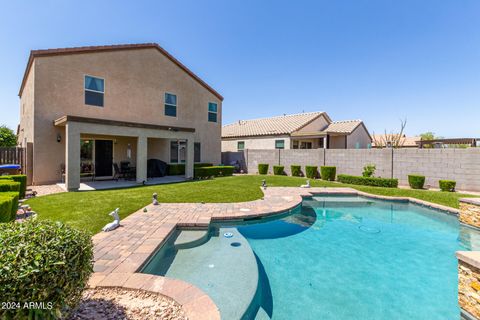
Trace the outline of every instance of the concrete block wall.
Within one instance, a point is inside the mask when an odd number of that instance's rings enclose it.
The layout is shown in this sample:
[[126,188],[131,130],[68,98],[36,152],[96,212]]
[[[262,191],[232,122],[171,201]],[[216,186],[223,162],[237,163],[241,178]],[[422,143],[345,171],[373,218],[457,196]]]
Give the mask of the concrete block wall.
[[273,173],[273,165],[280,165],[280,150],[256,150],[248,149],[244,151],[247,164],[247,173],[254,174],[258,173],[258,164],[265,163],[269,164],[269,173]]
[[273,170],[273,165],[284,165],[286,173],[290,175],[290,165],[295,164],[301,165],[303,171],[305,165],[329,165],[337,167],[337,173],[361,175],[363,168],[366,164],[372,163],[376,165],[376,171],[375,176],[399,178],[399,185],[408,185],[408,174],[420,174],[426,176],[426,184],[438,189],[438,180],[448,179],[457,181],[457,190],[463,190],[480,191],[480,148],[470,148],[466,149],[345,149],[317,149],[303,150],[299,149],[279,150],[244,150],[244,157],[248,173],[257,174],[259,163],[268,163],[270,174]]
[[301,165],[303,174],[305,174],[305,166],[310,165],[323,166],[324,160],[324,149],[286,149],[280,151],[280,164],[285,166],[285,172],[289,175],[291,175],[291,165]]
[[361,175],[363,171],[363,167],[368,164],[375,164],[376,166],[375,176],[387,178],[391,178],[392,158],[392,149],[326,149],[325,165],[330,166],[337,166],[337,174]]
[[401,185],[408,185],[408,174],[418,174],[426,176],[426,184],[438,189],[438,180],[444,179],[457,181],[457,189],[462,190],[472,190],[476,191],[480,190],[480,148],[469,148],[467,149],[398,149],[394,151],[393,170],[393,175],[398,178]]

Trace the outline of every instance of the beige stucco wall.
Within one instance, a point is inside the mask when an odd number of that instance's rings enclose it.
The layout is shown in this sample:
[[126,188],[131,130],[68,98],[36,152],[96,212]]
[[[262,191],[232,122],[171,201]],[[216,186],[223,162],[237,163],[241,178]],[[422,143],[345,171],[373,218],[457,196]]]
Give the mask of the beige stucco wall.
[[357,143],[359,144],[359,148],[361,149],[368,148],[368,145],[372,142],[370,137],[367,131],[363,125],[360,125],[348,136],[347,141],[347,148],[350,149],[355,149]]
[[309,132],[320,131],[327,127],[328,123],[329,124],[324,115],[322,115],[310,123],[298,130],[298,132]]
[[290,149],[290,138],[287,134],[283,136],[278,136],[274,137],[270,136],[252,137],[248,137],[244,139],[223,139],[221,144],[222,148],[222,152],[237,151],[237,145],[238,141],[245,141],[245,149],[275,149],[275,140],[284,140],[284,149]]
[[[66,115],[153,124],[195,128],[195,141],[201,143],[201,162],[221,163],[221,125],[222,113],[221,102],[218,98],[162,54],[155,49],[141,49],[41,57],[37,57],[28,77],[35,74],[34,125],[34,146],[33,183],[38,184],[58,181],[60,164],[65,161],[65,129],[52,126],[54,120]],[[105,79],[104,108],[84,104],[84,75],[91,75]],[[177,94],[177,117],[164,116],[164,92]],[[218,123],[208,122],[208,102],[218,103]],[[21,129],[27,126],[28,117],[21,115]],[[28,81],[20,101],[26,100],[28,96]],[[57,134],[61,135],[62,141],[57,143]],[[164,151],[161,156],[167,158]],[[158,150],[151,152],[158,154]]]
[[[328,148],[331,149],[345,149],[345,136],[341,135],[339,136],[330,136],[329,139]],[[348,141],[347,142],[348,144]]]

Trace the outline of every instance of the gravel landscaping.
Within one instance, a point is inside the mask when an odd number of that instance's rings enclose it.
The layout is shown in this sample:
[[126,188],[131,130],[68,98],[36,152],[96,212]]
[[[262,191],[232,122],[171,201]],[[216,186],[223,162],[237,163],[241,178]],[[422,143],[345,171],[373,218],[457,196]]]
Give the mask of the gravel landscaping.
[[85,290],[82,300],[77,309],[66,319],[71,320],[80,320],[93,319],[118,320],[122,319],[135,320],[157,319],[174,320],[186,320],[187,318],[182,308],[178,303],[167,297],[154,293],[138,290],[131,290],[120,288],[98,288]]

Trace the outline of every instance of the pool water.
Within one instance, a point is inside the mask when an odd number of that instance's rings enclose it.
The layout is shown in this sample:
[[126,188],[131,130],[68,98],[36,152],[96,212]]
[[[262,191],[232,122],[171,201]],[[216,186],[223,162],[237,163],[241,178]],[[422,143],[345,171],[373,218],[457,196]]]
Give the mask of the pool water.
[[[458,319],[460,312],[457,301],[457,263],[455,252],[459,250],[478,250],[480,246],[480,232],[459,224],[456,217],[442,212],[407,203],[380,201],[359,197],[329,196],[305,198],[300,207],[286,215],[271,219],[243,222],[226,222],[212,227],[207,242],[190,248],[176,249],[172,243],[168,244],[148,263],[143,272],[158,274],[181,279],[194,284],[210,295],[220,309],[223,319],[408,319]],[[233,238],[224,237],[225,232],[232,232]]]

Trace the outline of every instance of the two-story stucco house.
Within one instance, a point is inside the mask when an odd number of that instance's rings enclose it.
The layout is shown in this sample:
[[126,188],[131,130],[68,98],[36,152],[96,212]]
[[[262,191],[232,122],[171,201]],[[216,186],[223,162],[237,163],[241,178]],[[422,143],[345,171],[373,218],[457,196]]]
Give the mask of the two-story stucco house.
[[19,94],[20,108],[19,144],[27,149],[29,183],[36,185],[61,181],[64,175],[67,190],[75,190],[79,188],[82,170],[93,170],[96,177],[113,177],[116,162],[128,161],[136,170],[136,181],[141,183],[147,180],[147,159],[158,159],[168,163],[184,162],[186,167],[185,174],[187,178],[193,177],[193,162],[206,162],[217,164],[221,161],[221,140],[222,96],[157,44],[118,45],[41,50],[31,51]]
[[267,118],[247,120],[241,120],[231,124],[225,125],[222,129],[222,152],[228,152],[241,151],[245,149],[312,149],[323,148],[334,149],[367,148],[371,147],[372,139],[367,129],[362,120],[354,120],[332,121],[326,112],[309,112],[307,113],[293,114]]

